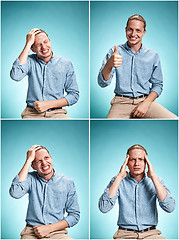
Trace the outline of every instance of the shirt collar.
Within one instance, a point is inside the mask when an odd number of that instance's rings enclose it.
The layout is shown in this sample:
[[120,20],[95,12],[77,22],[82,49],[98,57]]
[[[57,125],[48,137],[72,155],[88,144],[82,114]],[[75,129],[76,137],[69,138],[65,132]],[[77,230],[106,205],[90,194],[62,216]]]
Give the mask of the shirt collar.
[[[125,49],[130,52],[134,54],[135,54],[134,51],[128,46],[127,41],[124,45]],[[144,47],[142,43],[140,50],[139,48],[139,50],[136,54],[137,54],[143,51]]]
[[[138,183],[132,176],[131,178],[130,172],[129,172],[126,177],[128,179],[136,183]],[[146,172],[143,178],[139,183],[143,182],[146,178],[147,177],[146,174]]]
[[37,55],[35,54],[37,61],[43,63],[41,64],[47,65],[50,61],[52,63],[57,57],[52,51],[52,56],[48,63],[45,63],[43,60],[39,59]]
[[[55,169],[53,169],[54,171],[54,173],[52,177],[48,182],[52,181],[54,181],[57,177],[57,175]],[[36,170],[36,172],[37,178],[42,181],[46,183],[47,183],[47,181],[43,178],[40,176],[39,175],[37,172]]]

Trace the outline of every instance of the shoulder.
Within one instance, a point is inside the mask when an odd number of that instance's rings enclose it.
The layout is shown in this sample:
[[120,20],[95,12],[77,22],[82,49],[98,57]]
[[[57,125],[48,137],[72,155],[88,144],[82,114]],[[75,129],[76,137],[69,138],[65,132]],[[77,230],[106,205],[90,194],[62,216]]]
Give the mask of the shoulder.
[[154,50],[150,48],[148,48],[148,47],[143,45],[142,47],[143,53],[148,54],[154,57],[158,57],[159,59],[159,57],[158,53]]
[[69,65],[72,64],[71,60],[67,58],[62,56],[54,55],[53,59],[54,57],[54,61],[59,62],[63,64]]
[[72,178],[65,175],[61,173],[56,172],[55,174],[55,178],[56,180],[61,182],[61,183],[66,185],[71,184],[75,183],[74,182]]

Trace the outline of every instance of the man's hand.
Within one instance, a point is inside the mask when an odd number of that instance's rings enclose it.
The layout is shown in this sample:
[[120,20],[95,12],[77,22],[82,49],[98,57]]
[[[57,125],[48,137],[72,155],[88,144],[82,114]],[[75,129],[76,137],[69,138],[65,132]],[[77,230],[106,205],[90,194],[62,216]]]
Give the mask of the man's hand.
[[129,157],[129,153],[126,157],[125,161],[124,161],[123,165],[122,165],[118,175],[120,175],[122,179],[126,177],[128,173],[126,170],[126,168],[128,163]]
[[40,238],[42,238],[49,234],[51,229],[50,230],[50,225],[36,225],[38,226],[34,226],[33,228],[36,235]]
[[32,46],[33,45],[35,40],[35,36],[36,34],[42,32],[37,28],[32,29],[27,35],[26,38],[26,45]]
[[157,176],[152,165],[149,160],[146,154],[145,153],[145,158],[148,168],[147,176],[152,179],[152,178],[157,177]]
[[33,103],[35,109],[40,113],[42,113],[46,111],[50,108],[49,101],[37,101]]
[[35,151],[40,148],[40,145],[34,145],[28,150],[27,155],[27,161],[33,162],[35,158]]
[[148,110],[151,104],[150,102],[144,100],[144,101],[137,105],[134,109],[131,114],[132,117],[137,117],[141,118],[144,117]]
[[110,68],[115,67],[116,68],[121,66],[122,62],[122,56],[118,54],[117,53],[117,47],[116,44],[114,47],[114,51],[112,55],[108,61],[109,61],[109,65],[112,67]]

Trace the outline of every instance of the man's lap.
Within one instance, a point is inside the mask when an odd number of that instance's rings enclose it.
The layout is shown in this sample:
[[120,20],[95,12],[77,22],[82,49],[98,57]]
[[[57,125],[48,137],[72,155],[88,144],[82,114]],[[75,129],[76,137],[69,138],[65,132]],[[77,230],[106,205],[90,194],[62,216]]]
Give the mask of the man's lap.
[[[109,119],[138,119],[136,118],[132,118],[131,113],[136,106],[140,103],[144,101],[146,97],[144,97],[136,99],[129,98],[117,96],[116,96],[112,99],[111,103],[111,107],[109,113],[107,117]],[[172,113],[158,103],[157,102],[153,102],[150,107],[148,111],[145,115],[144,118],[145,119],[149,118],[150,119],[177,119],[177,116]]]
[[34,228],[30,226],[26,226],[22,231],[20,235],[21,235],[21,239],[73,239],[68,236],[67,235],[68,231],[65,229],[66,230],[56,231],[49,234],[43,238],[38,238],[33,229]]
[[129,231],[121,229],[118,229],[114,235],[113,238],[116,239],[166,239],[160,235],[161,233],[162,232],[156,229],[143,232]]
[[42,113],[38,113],[34,108],[27,106],[24,110],[21,115],[22,119],[69,119],[71,118],[66,115],[67,113],[68,112],[64,109],[57,109],[49,111],[46,111]]

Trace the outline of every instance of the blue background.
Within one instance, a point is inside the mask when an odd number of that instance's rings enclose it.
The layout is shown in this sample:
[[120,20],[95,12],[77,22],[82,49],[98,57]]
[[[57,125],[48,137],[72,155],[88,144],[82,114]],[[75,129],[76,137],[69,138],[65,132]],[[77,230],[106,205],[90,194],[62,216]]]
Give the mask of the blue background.
[[117,175],[125,159],[127,150],[131,146],[135,144],[140,144],[147,149],[149,159],[152,164],[157,175],[162,177],[169,188],[176,201],[176,208],[173,213],[166,213],[158,205],[159,215],[159,223],[157,228],[162,231],[162,236],[168,239],[178,239],[178,174],[178,154],[177,150],[178,148],[177,135],[178,137],[177,121],[168,120],[168,121],[143,120],[109,121],[99,120],[91,122],[91,146],[90,150],[91,154],[90,169],[90,227],[90,235],[92,239],[112,239],[113,234],[117,231],[118,208],[118,204],[116,203],[114,208],[109,212],[105,214],[101,213],[98,207],[98,201],[104,190],[113,176]]
[[27,104],[25,103],[27,90],[27,77],[20,82],[13,81],[9,76],[12,65],[16,58],[18,57],[25,45],[27,33],[34,27],[41,28],[47,32],[51,41],[53,52],[57,55],[66,57],[72,61],[75,71],[80,92],[80,97],[78,102],[74,106],[66,107],[69,116],[73,118],[89,118],[89,9],[88,2],[76,1],[72,2],[48,1],[31,1],[27,2],[21,1],[17,2],[3,1],[1,4],[1,45],[2,53],[1,57],[2,61],[1,67],[2,71],[1,79],[2,93],[2,118],[21,118],[21,113]]
[[64,174],[70,177],[74,180],[77,190],[81,214],[81,217],[79,223],[70,229],[68,227],[69,236],[75,239],[87,239],[89,232],[89,124],[87,120],[79,121],[71,120],[73,121],[41,121],[7,120],[2,120],[2,144],[1,167],[1,238],[6,239],[17,239],[20,237],[20,233],[25,226],[25,219],[28,200],[28,196],[27,195],[22,198],[17,200],[10,197],[9,190],[12,180],[19,172],[26,160],[26,153],[31,146],[35,144],[39,144],[46,147],[49,150],[52,157],[55,170]]
[[178,84],[177,86],[178,77],[178,5],[177,1],[115,1],[95,2],[91,1],[91,22],[90,26],[91,28],[90,41],[91,47],[90,51],[91,57],[90,83],[91,87],[91,118],[106,118],[110,108],[110,102],[114,95],[115,78],[114,78],[110,86],[102,88],[98,85],[97,80],[98,73],[104,58],[109,49],[115,45],[126,43],[125,28],[128,17],[134,14],[139,14],[143,16],[147,23],[147,31],[143,39],[144,45],[158,52],[161,62],[164,81],[164,89],[161,95],[156,101],[178,116]]

